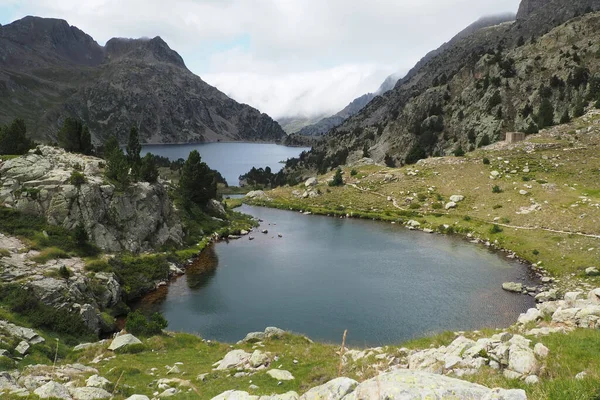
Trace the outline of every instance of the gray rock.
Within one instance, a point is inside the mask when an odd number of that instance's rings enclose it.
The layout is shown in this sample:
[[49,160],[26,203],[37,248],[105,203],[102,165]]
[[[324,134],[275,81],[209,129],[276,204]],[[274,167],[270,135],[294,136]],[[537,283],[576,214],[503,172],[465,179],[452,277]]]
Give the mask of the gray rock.
[[542,313],[537,309],[535,308],[531,308],[525,313],[520,314],[518,318],[518,323],[521,324],[525,325],[529,323],[535,322],[542,319],[543,317]]
[[305,187],[313,187],[319,184],[317,178],[312,177],[314,178],[309,178],[305,183]]
[[249,393],[242,391],[231,390],[224,392],[219,395],[212,398],[212,400],[258,400],[259,396],[250,395]]
[[591,267],[585,270],[586,275],[591,277],[600,276],[600,271],[597,269],[599,268]]
[[462,202],[463,201],[465,197],[462,195],[454,195],[450,197],[450,201],[456,203]]
[[96,374],[91,376],[86,380],[86,386],[89,387],[100,388],[105,389],[109,384],[110,386],[110,381],[107,379]]
[[588,296],[588,300],[595,304],[600,305],[600,288],[598,288],[591,291],[590,292]]
[[241,366],[247,363],[252,355],[243,350],[237,349],[229,352],[225,356],[220,362],[216,369],[219,370],[223,370],[236,367]]
[[538,384],[540,380],[539,380],[538,376],[534,375],[529,375],[531,376],[526,377],[525,382],[527,385],[534,385]]
[[453,202],[450,202],[445,205],[445,209],[448,210],[453,209],[457,207],[457,203]]
[[206,207],[210,214],[218,216],[223,218],[227,217],[227,214],[222,204],[218,201],[214,199],[210,199],[207,204]]
[[111,397],[111,393],[110,393],[105,390],[101,388],[93,387],[82,387],[80,388],[76,388],[70,389],[70,393],[74,400],[98,400],[107,399]]
[[557,300],[559,298],[559,294],[557,290],[556,289],[552,289],[547,291],[540,293],[535,297],[536,301],[541,302],[545,302]]
[[33,393],[39,397],[39,398],[44,399],[52,398],[64,400],[73,400],[67,388],[59,383],[51,381],[36,389]]
[[311,389],[301,396],[299,400],[340,400],[345,396],[350,393],[358,386],[358,382],[348,378],[342,377],[328,382],[325,384]]
[[511,346],[509,357],[509,363],[508,368],[520,374],[528,375],[537,373],[539,366],[534,353],[531,349],[522,347],[515,347]]
[[256,368],[260,366],[268,364],[270,360],[268,355],[263,352],[259,350],[255,350],[252,354],[249,360],[250,365],[252,368]]
[[576,380],[584,380],[587,376],[587,372],[583,371],[583,372],[578,373],[575,377]]
[[284,335],[285,333],[285,331],[279,328],[275,327],[267,327],[265,330],[265,335],[270,338],[273,337],[280,337]]
[[109,350],[113,350],[113,351],[123,347],[135,344],[142,344],[142,343],[139,339],[134,336],[130,334],[126,334],[117,337],[113,340],[108,348]]
[[136,394],[135,394],[125,399],[128,400],[150,400],[148,396]]
[[[382,374],[375,378],[363,382],[351,393],[344,397],[345,400],[379,399],[384,398],[390,400],[419,400],[427,398],[436,399],[459,399],[463,400],[506,399],[507,392],[499,390],[495,392],[483,386],[452,378],[419,371],[399,370]],[[526,399],[524,391],[521,397],[512,397],[516,399]]]
[[15,349],[16,352],[22,355],[23,355],[27,354],[30,348],[30,345],[25,341],[21,341],[17,346]]
[[521,283],[509,282],[505,282],[507,283],[503,283],[502,288],[506,291],[518,293],[522,293],[523,289],[523,285]]
[[534,352],[537,357],[541,359],[547,358],[549,354],[549,349],[541,343],[537,343],[534,347]]
[[277,380],[282,381],[287,381],[296,379],[294,377],[289,371],[277,369],[270,369],[272,370],[267,371],[267,375],[268,375]]
[[246,337],[240,342],[252,343],[264,340],[266,336],[264,332],[251,332],[246,335]]

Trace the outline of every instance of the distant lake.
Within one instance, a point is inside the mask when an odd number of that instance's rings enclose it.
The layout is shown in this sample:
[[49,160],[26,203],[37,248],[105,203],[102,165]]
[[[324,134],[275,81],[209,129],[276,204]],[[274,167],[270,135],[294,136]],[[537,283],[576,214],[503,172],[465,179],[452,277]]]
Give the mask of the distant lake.
[[176,145],[172,144],[146,145],[142,147],[142,155],[150,153],[168,158],[173,161],[180,158],[187,159],[191,151],[198,150],[203,160],[211,168],[220,172],[227,181],[230,186],[239,186],[239,176],[246,173],[253,167],[260,168],[270,167],[275,174],[285,166],[279,162],[299,156],[302,151],[310,150],[310,148],[289,147],[273,144],[245,143],[210,143],[208,144],[188,144]]
[[[348,343],[355,345],[397,344],[412,338],[448,330],[470,330],[488,327],[506,327],[514,323],[520,313],[535,305],[534,298],[502,291],[501,284],[507,280],[532,284],[526,267],[482,246],[474,245],[456,237],[408,231],[404,226],[380,222],[303,215],[299,213],[244,205],[237,210],[264,220],[251,241],[247,238],[219,243],[206,249],[194,265],[187,269],[187,274],[143,299],[140,307],[161,312],[169,322],[169,329],[201,334],[204,338],[236,343],[251,331],[263,331],[265,327],[271,326],[306,334],[313,339],[338,343],[344,330],[348,329]],[[259,233],[263,229],[268,229],[268,234]]]

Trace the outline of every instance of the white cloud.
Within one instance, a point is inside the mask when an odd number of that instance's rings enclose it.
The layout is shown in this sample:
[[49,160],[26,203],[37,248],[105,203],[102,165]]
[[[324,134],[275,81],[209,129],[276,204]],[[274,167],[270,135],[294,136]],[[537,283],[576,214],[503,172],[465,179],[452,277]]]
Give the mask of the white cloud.
[[52,0],[0,0],[0,8],[9,6],[15,19],[28,14],[65,19],[90,34],[102,44],[114,36],[126,37],[161,36],[176,50],[181,53],[190,69],[237,100],[246,102],[276,117],[301,113],[332,112],[342,107],[359,94],[375,90],[388,73],[394,70],[406,71],[427,52],[439,46],[480,16],[516,10],[520,0],[297,0]]

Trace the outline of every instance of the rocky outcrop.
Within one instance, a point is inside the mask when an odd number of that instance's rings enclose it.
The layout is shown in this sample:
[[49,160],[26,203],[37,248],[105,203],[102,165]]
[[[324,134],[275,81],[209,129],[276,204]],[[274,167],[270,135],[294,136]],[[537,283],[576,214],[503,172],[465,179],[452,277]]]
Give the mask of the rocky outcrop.
[[[104,161],[97,158],[68,153],[61,149],[41,145],[37,149],[24,156],[10,160],[0,164],[0,204],[28,213],[44,217],[49,223],[71,229],[82,223],[93,242],[106,251],[120,251],[125,250],[135,252],[152,249],[169,242],[181,244],[183,235],[182,226],[163,184],[133,183],[121,192],[107,181],[103,174]],[[71,184],[70,177],[75,170],[84,174],[86,182],[79,187]]]
[[[89,330],[97,334],[102,331],[109,332],[114,328],[112,322],[102,315],[102,311],[117,305],[121,300],[122,289],[113,273],[100,272],[90,275],[85,271],[85,261],[77,257],[48,261],[44,263],[38,263],[33,260],[40,254],[35,250],[28,250],[26,246],[17,239],[0,234],[0,248],[5,254],[0,259],[0,283],[18,283],[28,290],[42,303],[53,308],[60,309],[79,315]],[[11,328],[11,324],[4,326],[0,320],[0,330],[4,328],[14,335],[33,343],[42,339],[31,330],[24,328]],[[58,279],[61,267],[65,267],[69,271],[70,277]]]
[[25,116],[29,130],[37,139],[49,142],[55,140],[58,128],[66,115],[82,119],[89,127],[95,144],[102,144],[109,134],[116,134],[122,143],[126,142],[129,129],[134,125],[139,127],[141,142],[152,143],[213,142],[218,140],[239,141],[267,141],[278,142],[287,137],[281,127],[267,115],[247,105],[236,102],[191,72],[179,54],[173,50],[159,37],[135,40],[117,38],[109,40],[105,47],[100,46],[88,35],[62,20],[33,17],[28,17],[0,27],[0,124],[7,123],[20,114]]

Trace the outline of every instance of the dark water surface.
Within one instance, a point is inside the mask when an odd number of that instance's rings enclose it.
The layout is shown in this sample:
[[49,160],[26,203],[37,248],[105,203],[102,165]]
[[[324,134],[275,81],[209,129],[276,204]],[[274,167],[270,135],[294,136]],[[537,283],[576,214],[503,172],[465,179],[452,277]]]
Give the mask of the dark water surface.
[[[526,267],[479,246],[455,238],[409,231],[401,226],[369,221],[311,216],[280,210],[243,206],[242,211],[264,220],[260,229],[269,229],[268,236],[255,230],[253,242],[249,238],[217,244],[206,251],[186,275],[144,300],[143,306],[162,311],[169,322],[169,329],[197,333],[206,338],[230,342],[238,341],[251,331],[262,331],[267,325],[302,333],[316,340],[339,342],[344,330],[348,328],[348,342],[353,345],[373,345],[397,343],[419,336],[447,330],[469,330],[487,327],[503,327],[514,323],[518,315],[535,303],[530,297],[506,293],[501,288],[502,282],[519,280],[529,282]],[[215,266],[211,273],[199,273]]]
[[247,173],[252,167],[261,168],[270,167],[275,174],[284,166],[280,162],[297,156],[302,152],[311,148],[288,147],[272,144],[242,143],[210,143],[208,144],[189,144],[175,145],[171,144],[151,145],[144,145],[142,151],[142,156],[149,152],[159,156],[167,157],[172,161],[182,158],[187,159],[191,150],[198,150],[203,160],[211,168],[220,172],[227,181],[230,186],[239,186],[238,176]]

